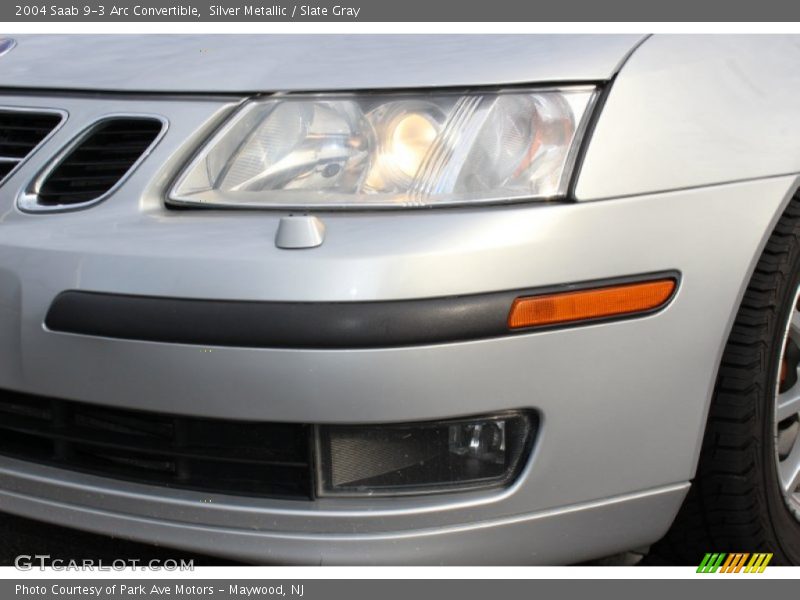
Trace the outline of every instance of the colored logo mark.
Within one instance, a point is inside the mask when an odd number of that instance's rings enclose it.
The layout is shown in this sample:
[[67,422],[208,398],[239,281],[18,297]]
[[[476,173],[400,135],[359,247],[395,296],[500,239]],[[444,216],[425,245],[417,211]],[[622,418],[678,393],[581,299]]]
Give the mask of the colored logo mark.
[[774,555],[771,553],[706,553],[702,561],[697,569],[697,573],[763,573]]

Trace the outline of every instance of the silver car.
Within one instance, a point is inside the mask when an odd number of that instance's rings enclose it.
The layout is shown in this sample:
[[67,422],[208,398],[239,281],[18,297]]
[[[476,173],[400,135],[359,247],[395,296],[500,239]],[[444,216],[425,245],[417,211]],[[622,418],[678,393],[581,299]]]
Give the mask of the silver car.
[[772,564],[800,564],[800,194],[800,40],[791,36],[472,36],[270,36],[19,36],[0,38],[0,510],[71,527],[258,563],[569,564],[649,545],[654,556],[696,565],[705,552],[772,553]]

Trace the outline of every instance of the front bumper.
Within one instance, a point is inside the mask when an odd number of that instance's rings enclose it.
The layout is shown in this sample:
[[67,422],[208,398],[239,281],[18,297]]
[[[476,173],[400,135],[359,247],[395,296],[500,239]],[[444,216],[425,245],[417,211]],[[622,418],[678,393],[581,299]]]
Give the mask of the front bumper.
[[[137,486],[94,480],[40,467],[3,461],[0,471],[0,504],[5,511],[65,526],[162,545],[193,550],[259,564],[353,564],[472,564],[481,565],[568,564],[647,545],[666,531],[689,486],[680,484],[580,505],[487,520],[482,502],[462,502],[448,507],[474,519],[456,525],[432,524],[446,521],[436,509],[433,520],[421,507],[409,510],[377,511],[368,507],[345,511],[340,509],[307,511],[276,506],[274,502],[259,506],[230,499],[148,491]],[[388,530],[358,531],[377,517],[382,522],[404,522],[409,529],[390,525]],[[336,532],[318,530],[316,523],[340,524]]]
[[[0,506],[2,510],[100,532],[255,561],[315,563],[547,563],[576,561],[649,543],[665,533],[693,476],[719,357],[742,292],[767,233],[796,184],[788,177],[598,202],[374,214],[321,214],[327,229],[325,244],[312,250],[285,251],[273,245],[279,214],[165,210],[160,199],[190,140],[211,127],[232,105],[213,101],[189,103],[162,100],[147,110],[170,117],[170,131],[151,156],[111,199],[89,210],[53,215],[25,215],[14,209],[14,196],[45,158],[36,157],[0,189],[0,388],[105,405],[216,418],[311,423],[373,423],[440,419],[518,409],[535,409],[543,419],[533,454],[520,478],[508,489],[421,497],[283,501],[204,494],[126,483],[0,458]],[[322,349],[214,347],[126,340],[51,332],[42,324],[54,299],[66,290],[187,298],[319,302],[404,300],[525,289],[662,271],[680,271],[681,287],[666,311],[634,320],[480,340],[386,348]],[[100,101],[57,99],[86,114],[107,109]],[[55,152],[61,132],[42,150]]]

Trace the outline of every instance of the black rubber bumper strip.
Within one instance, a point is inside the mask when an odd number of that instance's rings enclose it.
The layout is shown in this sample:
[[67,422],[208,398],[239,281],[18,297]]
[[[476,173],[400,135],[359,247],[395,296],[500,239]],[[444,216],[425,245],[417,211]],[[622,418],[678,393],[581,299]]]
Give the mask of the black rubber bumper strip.
[[50,331],[112,338],[209,346],[276,348],[374,348],[432,344],[482,339],[525,333],[526,329],[510,331],[506,323],[510,307],[516,297],[621,283],[627,280],[641,281],[665,276],[661,274],[546,288],[412,300],[364,302],[272,302],[194,299],[112,294],[82,291],[64,291],[55,298],[45,319],[45,325]]

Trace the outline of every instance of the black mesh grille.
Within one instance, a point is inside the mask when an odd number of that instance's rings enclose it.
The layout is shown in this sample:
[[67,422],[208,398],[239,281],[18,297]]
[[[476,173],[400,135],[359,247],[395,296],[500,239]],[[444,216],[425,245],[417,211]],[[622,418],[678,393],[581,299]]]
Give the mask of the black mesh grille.
[[306,425],[235,421],[175,416],[161,413],[109,408],[0,390],[0,454],[96,475],[156,485],[222,493],[278,498],[310,499],[312,492],[312,468],[310,462],[310,427]]
[[77,204],[98,199],[112,189],[148,150],[161,132],[163,125],[159,120],[147,118],[116,118],[103,121],[94,127],[83,139],[47,176],[39,186],[37,192],[39,204],[48,206]]
[[61,121],[62,116],[54,113],[41,113],[21,111],[12,111],[0,108],[0,182],[46,138]]

